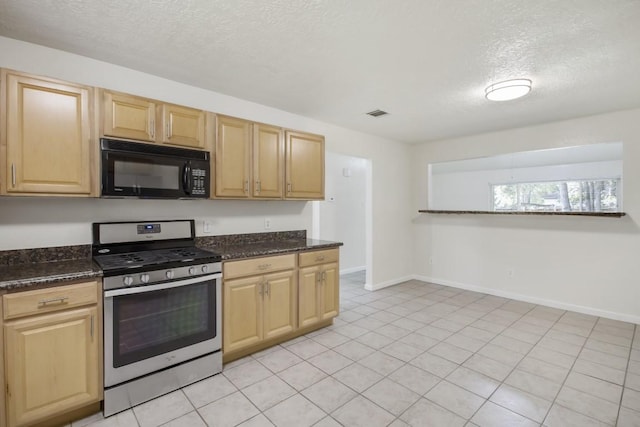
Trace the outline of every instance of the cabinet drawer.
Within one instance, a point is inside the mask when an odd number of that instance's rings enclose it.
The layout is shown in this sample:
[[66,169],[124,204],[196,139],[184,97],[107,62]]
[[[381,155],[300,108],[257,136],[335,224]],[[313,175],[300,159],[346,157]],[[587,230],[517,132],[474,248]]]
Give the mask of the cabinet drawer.
[[9,319],[27,316],[35,314],[46,313],[89,304],[96,304],[98,300],[98,287],[96,281],[55,287],[51,288],[7,294],[3,296],[3,306],[4,320]]
[[257,258],[239,261],[233,261],[224,263],[223,268],[223,277],[225,280],[230,278],[246,276],[267,273],[282,270],[295,268],[295,254],[289,254],[287,255],[283,255]]
[[299,266],[303,267],[333,262],[337,262],[339,258],[339,249],[329,249],[327,250],[321,250],[317,251],[305,252],[299,254]]

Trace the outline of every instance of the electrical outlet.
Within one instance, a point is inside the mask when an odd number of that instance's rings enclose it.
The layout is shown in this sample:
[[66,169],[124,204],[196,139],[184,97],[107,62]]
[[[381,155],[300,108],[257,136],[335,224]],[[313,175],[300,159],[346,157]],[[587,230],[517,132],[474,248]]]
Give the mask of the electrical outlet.
[[206,233],[212,233],[213,231],[213,222],[209,221],[204,221],[203,228],[203,232]]
[[269,218],[265,218],[264,221],[264,229],[269,230],[267,229],[271,229],[271,219]]

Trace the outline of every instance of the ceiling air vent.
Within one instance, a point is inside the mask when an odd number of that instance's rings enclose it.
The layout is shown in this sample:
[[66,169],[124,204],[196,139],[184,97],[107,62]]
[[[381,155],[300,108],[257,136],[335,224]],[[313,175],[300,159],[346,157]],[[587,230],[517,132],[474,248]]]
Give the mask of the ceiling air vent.
[[373,117],[378,117],[390,114],[385,111],[381,110],[377,109],[379,110],[375,110],[367,113],[365,113]]

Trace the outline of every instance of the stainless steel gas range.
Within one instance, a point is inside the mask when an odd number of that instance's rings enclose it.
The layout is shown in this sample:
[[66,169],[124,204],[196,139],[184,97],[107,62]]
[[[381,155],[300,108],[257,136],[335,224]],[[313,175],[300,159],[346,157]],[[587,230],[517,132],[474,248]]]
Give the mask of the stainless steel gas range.
[[222,371],[221,332],[221,256],[195,247],[194,220],[165,221],[101,223],[93,223],[93,259],[103,269],[104,277],[104,415],[108,416]]

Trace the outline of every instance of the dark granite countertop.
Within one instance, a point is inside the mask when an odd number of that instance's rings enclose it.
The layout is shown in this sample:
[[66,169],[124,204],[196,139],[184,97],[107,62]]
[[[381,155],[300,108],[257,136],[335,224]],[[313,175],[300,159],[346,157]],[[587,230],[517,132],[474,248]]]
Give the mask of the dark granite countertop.
[[[58,282],[66,282],[93,278],[102,276],[102,270],[91,261],[91,245],[71,246],[0,251],[0,292],[27,289],[25,288],[45,286]],[[197,246],[221,255],[223,260],[228,260],[338,247],[344,243],[306,238],[306,230],[295,231],[196,237]]]
[[240,242],[228,243],[219,243],[209,242],[202,240],[198,242],[198,246],[211,251],[222,256],[222,260],[229,260],[271,255],[283,254],[293,252],[324,249],[335,248],[343,245],[343,242],[337,242],[312,239],[292,239],[288,240],[280,240],[249,242],[245,243]]
[[7,266],[0,266],[0,290],[7,290],[7,291],[50,284],[56,282],[65,282],[99,277],[103,274],[99,267],[94,264],[90,258],[83,259],[22,264]]

